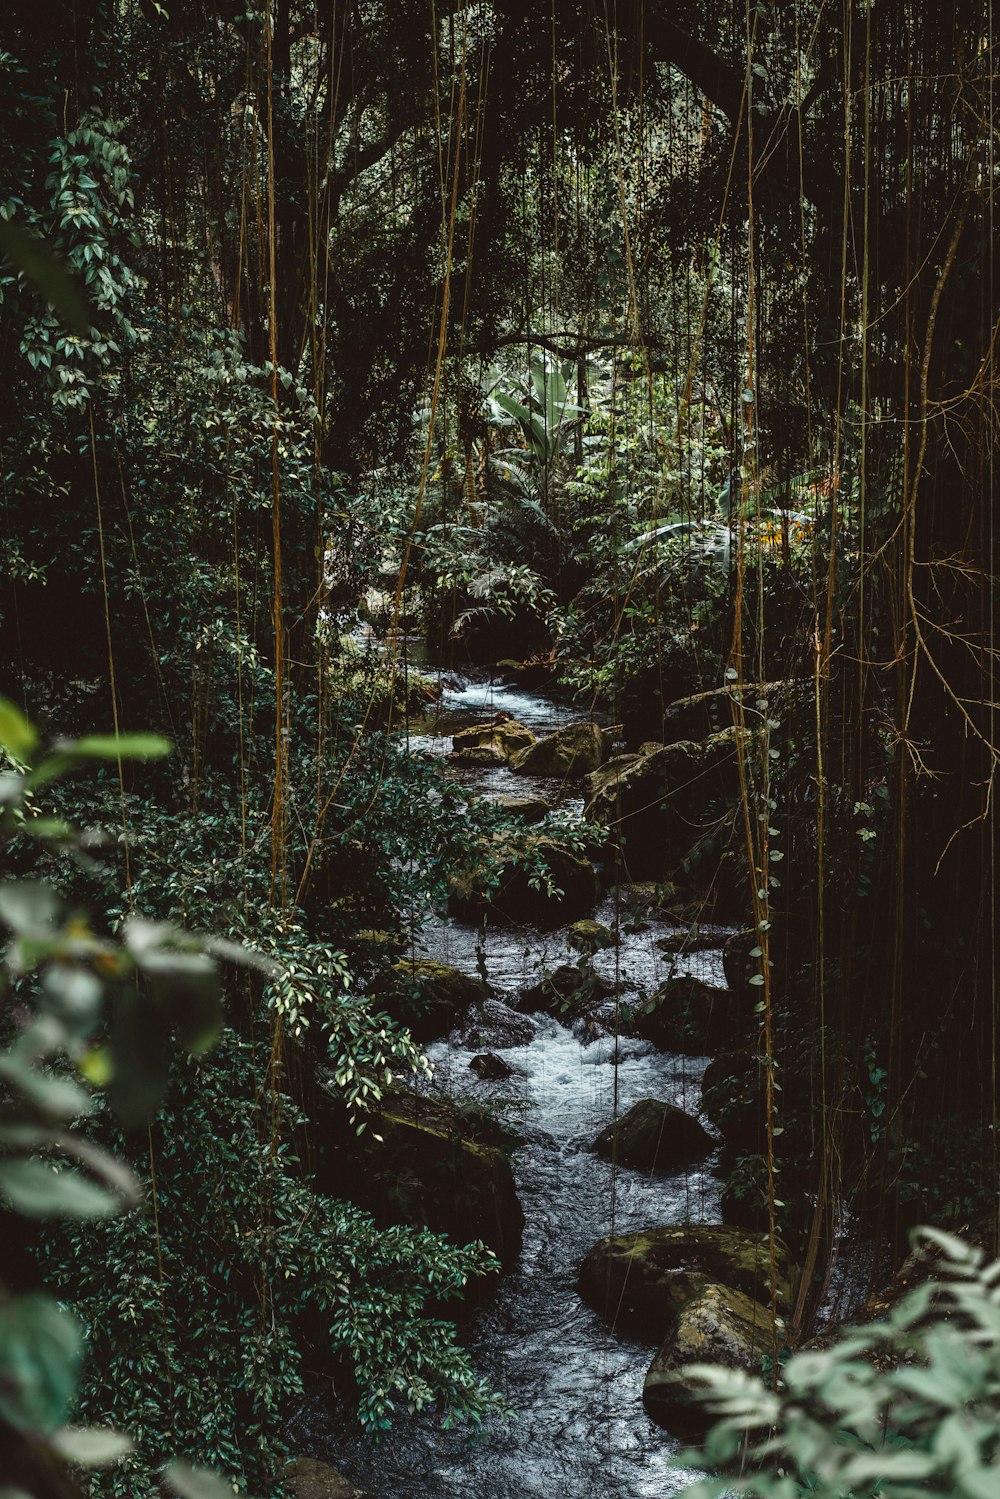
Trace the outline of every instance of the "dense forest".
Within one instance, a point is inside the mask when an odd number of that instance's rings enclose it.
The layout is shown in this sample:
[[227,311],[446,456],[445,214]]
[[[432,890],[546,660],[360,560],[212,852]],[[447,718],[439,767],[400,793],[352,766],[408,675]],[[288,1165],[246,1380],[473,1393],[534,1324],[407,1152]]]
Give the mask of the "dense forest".
[[1000,1496],[1000,1213],[997,767],[1000,762],[997,223],[1000,25],[991,0],[919,8],[903,0],[558,0],[6,0],[0,18],[0,475],[0,929],[0,1499],[442,1496],[883,1495]]

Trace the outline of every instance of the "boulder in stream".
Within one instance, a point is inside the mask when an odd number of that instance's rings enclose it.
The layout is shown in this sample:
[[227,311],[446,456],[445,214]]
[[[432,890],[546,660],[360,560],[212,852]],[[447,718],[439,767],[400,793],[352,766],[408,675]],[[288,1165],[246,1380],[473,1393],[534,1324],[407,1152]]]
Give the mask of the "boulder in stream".
[[592,909],[599,896],[598,876],[592,864],[555,839],[540,834],[535,840],[534,851],[546,862],[554,888],[553,892],[532,885],[530,870],[520,861],[503,865],[496,888],[487,893],[477,873],[458,872],[452,877],[449,905],[452,912],[461,919],[478,921],[484,912],[516,925],[530,925],[542,930],[551,930]]
[[694,975],[678,974],[666,980],[655,993],[647,1006],[633,1018],[632,1031],[662,1049],[689,1055],[709,1055],[723,1047],[731,1047],[751,1033],[754,1017],[753,1005],[750,1000],[728,989],[709,984]]
[[473,750],[489,750],[498,763],[509,763],[517,754],[530,748],[535,742],[535,736],[520,722],[508,716],[498,716],[485,724],[467,727],[455,733],[452,740],[453,751],[464,758]]
[[700,823],[717,815],[721,806],[739,795],[738,748],[742,732],[744,744],[750,739],[747,732],[729,728],[700,741],[683,741],[651,749],[649,753],[620,755],[592,773],[587,779],[585,817],[610,827],[623,850],[634,878],[646,873],[661,873],[679,863],[697,839]]
[[415,1040],[427,1042],[448,1034],[458,1020],[472,1005],[485,1003],[491,992],[481,980],[468,976],[457,969],[428,959],[404,959],[394,964],[379,986],[379,998],[391,1016],[408,1027]]
[[479,1006],[468,1017],[462,1031],[462,1042],[468,1047],[507,1049],[528,1045],[534,1038],[538,1028],[528,1015],[515,1011],[498,999],[488,999]]
[[576,1017],[601,1000],[614,993],[614,984],[598,975],[587,963],[575,964],[564,964],[549,972],[544,973],[540,980],[522,991],[518,999],[518,1006],[521,1011],[547,1013],[562,1021]]
[[486,1053],[471,1057],[469,1067],[477,1076],[486,1081],[503,1081],[514,1074],[514,1070],[504,1059],[493,1053]]
[[716,1143],[697,1118],[673,1104],[650,1098],[639,1101],[620,1118],[601,1131],[593,1144],[597,1154],[633,1169],[667,1174],[710,1154]]
[[311,1458],[297,1458],[287,1465],[283,1476],[289,1492],[296,1499],[366,1499],[365,1495],[338,1471],[322,1461]]
[[334,1090],[321,1094],[315,1125],[315,1184],[318,1191],[352,1200],[383,1224],[404,1222],[446,1233],[460,1245],[480,1239],[508,1266],[520,1252],[524,1220],[506,1147],[514,1143],[500,1125],[487,1116],[442,1098],[426,1096],[401,1088],[388,1095],[370,1116],[366,1132],[357,1137]]
[[552,804],[542,797],[522,796],[507,794],[502,794],[492,798],[493,803],[509,816],[523,823],[532,824],[540,822],[552,809]]
[[704,1430],[714,1419],[699,1401],[684,1368],[692,1363],[706,1363],[755,1372],[763,1355],[772,1346],[771,1315],[769,1307],[721,1284],[708,1282],[678,1311],[662,1345],[648,1369],[643,1388],[643,1403],[648,1414],[659,1426],[682,1433]]
[[594,771],[601,765],[605,757],[605,737],[599,725],[586,720],[565,725],[514,756],[511,767],[520,774],[567,780],[580,779]]
[[618,939],[613,931],[602,923],[592,919],[581,919],[571,924],[566,937],[569,947],[583,953],[591,954],[598,951],[610,949],[618,945]]
[[[600,1239],[588,1253],[581,1267],[578,1285],[581,1297],[613,1325],[657,1344],[668,1333],[681,1306],[699,1290],[703,1281],[713,1281],[766,1304],[770,1303],[770,1256],[768,1236],[728,1226],[685,1223]],[[794,1288],[794,1269],[789,1250],[778,1240],[776,1248],[778,1300],[783,1308],[791,1304]]]

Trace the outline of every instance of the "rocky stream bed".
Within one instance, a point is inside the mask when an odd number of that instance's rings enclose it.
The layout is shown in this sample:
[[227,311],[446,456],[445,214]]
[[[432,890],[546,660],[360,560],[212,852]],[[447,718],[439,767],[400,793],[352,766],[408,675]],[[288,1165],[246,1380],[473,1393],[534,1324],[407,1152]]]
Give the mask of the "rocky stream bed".
[[[672,1462],[683,1443],[686,1399],[672,1366],[696,1356],[754,1364],[769,1341],[767,1264],[760,1235],[723,1223],[717,1169],[723,1142],[702,1108],[702,1079],[711,1056],[743,1044],[755,994],[730,991],[723,959],[732,926],[695,925],[658,906],[651,884],[614,885],[584,911],[576,904],[537,927],[438,916],[417,934],[416,968],[431,980],[454,969],[468,982],[426,1047],[434,1068],[430,1097],[388,1120],[393,1131],[436,1127],[454,1100],[483,1107],[514,1134],[513,1193],[505,1183],[467,1200],[467,1238],[481,1232],[505,1260],[505,1273],[467,1319],[466,1339],[481,1373],[506,1397],[516,1417],[471,1437],[428,1417],[401,1417],[384,1443],[374,1447],[332,1409],[326,1387],[313,1391],[289,1433],[298,1452],[331,1464],[373,1499],[485,1499],[665,1496],[683,1490],[691,1476]],[[517,758],[580,716],[544,694],[494,683],[452,682],[422,733],[410,732],[413,750],[449,757],[448,771],[487,797],[552,806],[578,816],[601,778],[531,773],[554,768],[548,750],[517,769]],[[676,996],[683,1020],[663,1021],[666,1006],[647,1016],[644,1003],[655,994]],[[456,1170],[476,1173],[484,1148],[468,1146]],[[607,762],[616,747],[595,725],[598,758]],[[795,1270],[783,1257],[781,1295],[786,1306]],[[462,1227],[445,1209],[434,1226]],[[510,725],[528,735],[515,746]],[[626,771],[639,757],[614,759]]]

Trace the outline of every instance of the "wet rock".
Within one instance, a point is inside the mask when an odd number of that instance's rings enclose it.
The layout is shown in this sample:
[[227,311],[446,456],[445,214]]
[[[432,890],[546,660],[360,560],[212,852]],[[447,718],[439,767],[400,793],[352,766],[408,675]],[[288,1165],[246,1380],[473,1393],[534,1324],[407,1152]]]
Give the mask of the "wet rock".
[[753,1006],[748,1000],[730,990],[711,985],[692,975],[675,975],[667,980],[655,993],[648,1008],[635,1015],[632,1022],[632,1031],[662,1049],[689,1055],[706,1055],[732,1045],[750,1034],[754,1019]]
[[296,1499],[366,1499],[365,1495],[336,1470],[325,1463],[311,1458],[298,1458],[287,1465],[284,1476],[290,1494]]
[[468,1047],[489,1047],[504,1049],[526,1045],[533,1040],[537,1032],[536,1024],[526,1015],[519,1013],[497,999],[488,999],[468,1018],[462,1034],[463,1043]]
[[471,1005],[483,1003],[491,993],[486,985],[454,968],[426,959],[406,959],[396,963],[379,986],[379,999],[391,1016],[407,1026],[416,1040],[424,1043],[448,1034]]
[[509,762],[517,754],[531,747],[535,742],[535,736],[523,724],[508,716],[497,716],[487,724],[472,726],[459,731],[452,737],[453,750],[463,756],[474,750],[481,749],[493,750],[498,761]]
[[716,950],[723,948],[730,934],[728,928],[707,924],[703,924],[696,921],[684,929],[669,933],[657,939],[654,944],[659,950],[668,953],[686,953],[700,951]]
[[702,1081],[702,1106],[706,1115],[719,1130],[727,1144],[741,1154],[759,1153],[764,1149],[765,1132],[764,1084],[760,1063],[752,1054],[742,1051],[726,1051],[712,1059],[706,1068]]
[[507,764],[502,752],[499,748],[491,744],[473,746],[460,750],[454,751],[446,757],[448,764],[462,768],[499,768]]
[[316,1121],[315,1184],[318,1191],[354,1201],[383,1225],[405,1222],[443,1232],[462,1245],[480,1238],[508,1266],[520,1252],[524,1221],[507,1152],[500,1146],[514,1143],[497,1122],[451,1102],[402,1089],[392,1092],[371,1114],[366,1132],[357,1138],[334,1087],[324,1092]]
[[617,945],[617,938],[610,928],[592,919],[581,919],[571,925],[567,934],[568,945],[575,950],[585,953],[591,953],[612,948]]
[[[770,1255],[767,1235],[751,1233],[729,1226],[682,1224],[601,1239],[589,1252],[581,1267],[578,1285],[581,1297],[614,1325],[655,1343],[665,1337],[681,1306],[700,1288],[699,1276],[769,1304],[770,1300]],[[794,1291],[794,1271],[790,1253],[781,1241],[776,1242],[779,1304],[787,1309]]]
[[474,1056],[469,1063],[469,1067],[480,1079],[488,1081],[499,1081],[504,1080],[514,1074],[514,1070],[503,1058],[491,1053]]
[[697,838],[700,821],[715,821],[726,804],[739,794],[737,751],[741,732],[729,728],[702,741],[682,741],[642,754],[619,756],[590,775],[587,783],[585,817],[609,826],[623,852],[633,877],[667,871],[686,855]]
[[530,925],[542,930],[551,930],[593,908],[599,896],[598,876],[591,863],[552,838],[538,836],[534,848],[548,866],[554,887],[554,893],[532,886],[529,870],[520,862],[512,862],[502,868],[497,886],[487,895],[477,874],[459,873],[452,878],[449,905],[452,912],[461,919],[476,921],[487,911],[499,919],[518,925]]
[[601,1131],[593,1144],[597,1154],[633,1169],[667,1174],[710,1154],[716,1143],[697,1119],[674,1105],[654,1099],[642,1099],[620,1118]]
[[596,770],[605,759],[605,739],[600,727],[588,720],[565,725],[516,755],[512,762],[512,768],[521,774],[570,780],[579,779]]
[[492,798],[495,804],[510,816],[526,824],[533,824],[541,821],[552,809],[551,803],[540,797],[501,795]]
[[614,985],[597,974],[587,965],[564,964],[543,975],[539,981],[522,991],[518,999],[518,1008],[523,1011],[547,1013],[562,1021],[579,1015],[614,991]]
[[761,974],[761,955],[751,956],[752,951],[760,946],[759,934],[753,929],[732,933],[723,946],[723,963],[726,980],[732,990],[749,998],[753,996],[753,990],[761,986],[751,984],[751,978]]
[[714,1419],[699,1401],[684,1368],[693,1363],[706,1363],[755,1372],[764,1353],[772,1346],[771,1317],[769,1307],[721,1284],[709,1283],[680,1309],[661,1347],[651,1363],[644,1382],[643,1402],[648,1415],[659,1425],[682,1433],[706,1428]]

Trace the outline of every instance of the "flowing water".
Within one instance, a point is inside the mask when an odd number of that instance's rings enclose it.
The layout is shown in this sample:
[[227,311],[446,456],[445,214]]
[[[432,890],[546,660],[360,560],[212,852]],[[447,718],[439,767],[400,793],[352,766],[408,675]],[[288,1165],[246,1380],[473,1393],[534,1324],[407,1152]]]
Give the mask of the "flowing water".
[[[436,1088],[483,1103],[506,1116],[524,1137],[513,1166],[525,1217],[524,1250],[489,1302],[473,1315],[465,1337],[478,1369],[506,1397],[516,1416],[471,1440],[461,1429],[446,1432],[432,1417],[402,1417],[386,1441],[374,1448],[329,1409],[322,1393],[309,1400],[290,1433],[298,1448],[334,1464],[376,1499],[565,1499],[665,1497],[683,1490],[691,1476],[671,1463],[679,1444],[648,1420],[641,1401],[642,1383],[653,1349],[609,1330],[575,1293],[579,1264],[594,1242],[605,1234],[688,1220],[719,1222],[718,1187],[710,1160],[671,1177],[652,1177],[603,1162],[589,1148],[601,1127],[641,1098],[655,1097],[697,1112],[705,1059],[663,1054],[644,1041],[590,1036],[539,1013],[518,1046],[497,1044],[511,1037],[456,1034],[429,1047]],[[484,969],[497,997],[511,1004],[542,972],[572,958],[564,930],[551,933],[496,927],[481,930],[450,919],[436,919],[422,931],[420,945],[425,954],[471,973]],[[717,947],[677,958],[656,945],[678,929],[649,911],[648,890],[613,891],[594,915],[620,933],[620,945],[595,955],[596,971],[615,982],[621,1000],[650,992],[672,972],[694,972],[722,986],[721,928]],[[436,719],[411,740],[414,749],[444,754],[455,729],[499,711],[510,712],[539,735],[580,714],[543,696],[489,684],[458,683],[446,689]],[[575,791],[492,769],[457,772],[484,794],[546,795],[572,810]],[[503,1082],[483,1082],[468,1068],[472,1055],[488,1049],[514,1069]]]

